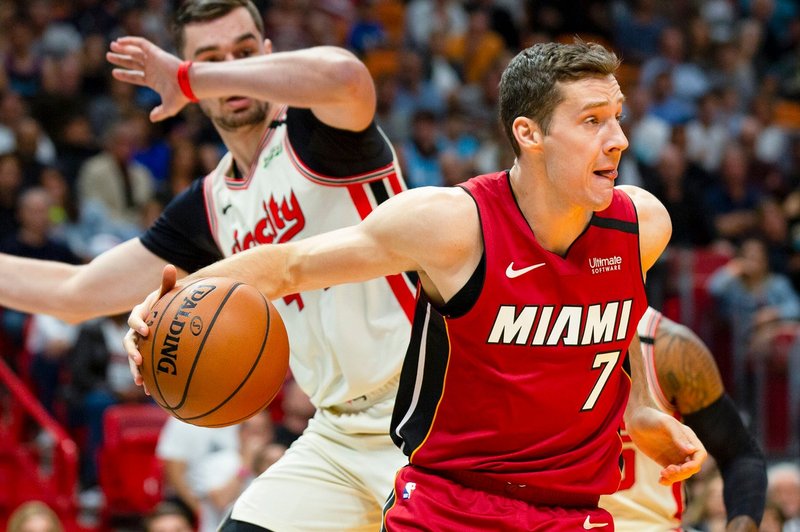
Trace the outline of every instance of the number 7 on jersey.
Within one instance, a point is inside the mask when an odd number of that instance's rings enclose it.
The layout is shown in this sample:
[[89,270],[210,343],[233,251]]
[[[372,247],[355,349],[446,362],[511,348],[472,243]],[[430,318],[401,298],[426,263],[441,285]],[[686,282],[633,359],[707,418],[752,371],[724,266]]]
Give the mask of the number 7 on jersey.
[[621,351],[602,352],[596,354],[593,362],[592,369],[601,369],[600,374],[595,384],[580,411],[591,410],[595,405],[619,359]]

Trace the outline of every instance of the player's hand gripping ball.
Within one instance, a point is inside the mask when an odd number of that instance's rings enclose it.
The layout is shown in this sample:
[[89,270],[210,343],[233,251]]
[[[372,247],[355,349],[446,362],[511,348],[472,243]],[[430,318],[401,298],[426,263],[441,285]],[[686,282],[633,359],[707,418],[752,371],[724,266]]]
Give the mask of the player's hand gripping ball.
[[213,277],[195,281],[183,287],[177,287],[165,294],[153,307],[147,321],[150,331],[147,337],[139,337],[138,348],[142,356],[141,373],[145,384],[153,399],[173,416],[191,424],[208,427],[220,427],[238,423],[254,415],[266,407],[280,390],[287,374],[289,354],[288,338],[282,319],[271,303],[254,287],[228,278]]

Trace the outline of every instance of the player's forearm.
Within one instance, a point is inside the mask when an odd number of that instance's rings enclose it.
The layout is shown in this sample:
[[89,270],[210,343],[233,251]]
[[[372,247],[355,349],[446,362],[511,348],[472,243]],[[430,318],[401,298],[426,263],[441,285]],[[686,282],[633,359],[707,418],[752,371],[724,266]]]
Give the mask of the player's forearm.
[[92,295],[86,294],[83,300],[79,294],[70,292],[70,282],[79,272],[79,266],[52,261],[42,261],[0,254],[0,305],[25,312],[50,314],[63,320],[72,322],[79,321],[75,318],[81,315],[81,307]]
[[75,323],[98,316],[118,314],[129,310],[159,284],[161,271],[165,262],[145,249],[137,238],[117,246],[95,258],[91,263],[78,266],[58,262],[29,259],[0,254],[0,305],[26,312],[50,314],[70,323]]
[[628,401],[624,415],[625,421],[627,425],[631,424],[637,412],[646,407],[656,408],[656,407],[648,388],[643,359],[640,343],[637,335],[630,344],[628,353],[631,372],[631,388]]
[[317,47],[311,49],[277,53],[235,61],[219,62],[197,62],[191,67],[190,78],[192,89],[198,98],[222,98],[237,94],[261,100],[285,103],[292,106],[311,108],[348,102],[354,99],[370,98],[374,100],[374,91],[369,73],[361,62],[350,53],[342,49],[331,47]]

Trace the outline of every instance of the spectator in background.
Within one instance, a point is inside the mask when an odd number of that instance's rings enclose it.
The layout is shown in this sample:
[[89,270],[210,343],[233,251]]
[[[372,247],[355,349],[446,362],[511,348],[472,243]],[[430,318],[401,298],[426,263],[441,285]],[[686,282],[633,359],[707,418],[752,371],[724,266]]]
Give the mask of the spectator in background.
[[17,507],[9,517],[6,532],[63,532],[64,528],[58,516],[48,505],[41,501],[33,500],[24,503]]
[[31,117],[23,117],[16,125],[14,129],[15,139],[15,151],[22,165],[23,177],[23,189],[38,184],[41,172],[45,166],[54,164],[56,159],[55,146],[43,131],[39,123]]
[[20,13],[11,20],[7,28],[7,49],[5,50],[3,64],[10,88],[22,96],[28,98],[37,95],[41,88],[42,64],[42,58],[34,45],[35,39],[34,31],[30,21]]
[[136,101],[136,87],[110,77],[108,84],[108,91],[92,99],[88,106],[87,114],[94,136],[101,139],[105,137],[109,128],[126,117],[142,111]]
[[88,158],[98,153],[96,140],[87,117],[81,114],[73,113],[60,126],[55,138],[57,154],[57,165],[63,173],[72,194],[75,192],[75,185],[80,168]]
[[391,140],[395,142],[402,142],[410,133],[412,117],[419,111],[426,111],[432,114],[433,121],[443,116],[446,108],[446,103],[442,95],[433,83],[426,75],[424,68],[423,58],[421,54],[412,50],[407,50],[401,53],[395,96],[392,106],[395,113],[401,117],[405,117],[406,123],[398,133],[402,136]]
[[420,110],[414,113],[411,123],[411,135],[409,139],[401,144],[398,155],[404,176],[410,188],[429,186],[440,186],[444,185],[440,160],[444,148],[439,129],[439,124],[435,115],[429,111]]
[[640,64],[657,53],[659,37],[664,28],[667,24],[667,20],[658,12],[659,3],[655,0],[632,0],[630,10],[623,6],[614,14],[614,43],[617,50],[628,64]]
[[19,199],[17,214],[19,225],[19,229],[12,235],[0,240],[0,252],[23,257],[63,262],[71,264],[78,264],[83,261],[64,243],[51,237],[52,224],[50,218],[50,212],[53,202],[47,190],[41,187],[34,187],[23,192]]
[[405,26],[407,43],[412,50],[423,51],[428,49],[431,35],[435,32],[442,32],[447,36],[464,34],[468,25],[468,15],[462,2],[455,0],[412,0],[406,5]]
[[199,523],[198,532],[215,532],[225,514],[226,509],[239,495],[249,477],[240,476],[241,466],[239,431],[237,426],[210,428],[191,425],[169,416],[161,432],[155,454],[163,462],[166,484],[196,515]]
[[724,483],[717,467],[708,467],[699,475],[692,479],[689,501],[684,517],[684,522],[690,526],[692,530],[697,530],[705,532],[725,532],[727,523],[727,516],[723,496]]
[[717,88],[730,88],[736,92],[742,109],[747,109],[752,99],[756,95],[757,82],[754,71],[747,58],[743,56],[735,39],[727,42],[721,42],[717,44],[713,55],[714,59],[707,77],[712,87]]
[[800,532],[800,468],[796,462],[780,462],[768,467],[767,472],[768,481],[767,496],[768,502],[774,504],[779,510],[786,522],[783,527],[783,532]]
[[166,197],[171,198],[175,196],[187,188],[196,179],[202,177],[206,174],[201,166],[197,147],[187,139],[181,138],[177,138],[171,143],[169,166],[167,180],[162,191]]
[[195,529],[189,517],[181,506],[168,502],[160,502],[144,519],[144,532],[194,532]]
[[675,93],[673,79],[673,72],[669,67],[655,74],[651,89],[652,100],[647,112],[663,120],[670,125],[684,124],[693,118],[695,113],[693,102],[681,98]]
[[688,103],[694,103],[700,96],[708,91],[709,85],[704,72],[699,66],[686,60],[685,37],[682,29],[676,26],[668,26],[663,29],[659,38],[659,53],[645,61],[641,68],[640,83],[647,88],[652,87],[657,76],[663,72],[670,72],[672,85],[677,98]]
[[766,243],[760,238],[749,237],[742,242],[736,257],[720,268],[708,280],[708,290],[718,302],[721,314],[730,324],[733,332],[733,368],[736,398],[741,402],[745,401],[746,356],[765,356],[779,326],[800,318],[800,299],[786,276],[776,273],[769,266]]
[[28,115],[28,110],[22,97],[15,91],[9,89],[4,91],[0,92],[0,154],[10,153],[16,149],[15,128],[22,118]]
[[[272,447],[276,434],[268,411],[264,410],[239,424],[220,428],[208,428],[191,425],[170,417],[162,430],[156,452],[164,464],[167,484],[174,490],[176,496],[182,501],[198,516],[199,532],[213,532],[221,521],[227,509],[249,483],[265,467],[265,460],[277,460],[287,445]],[[284,411],[292,427],[299,428],[295,419],[301,419],[306,413],[305,424],[315,409],[303,411],[304,405],[294,390],[286,388],[283,405]],[[263,454],[269,446],[269,455]]]
[[698,98],[695,117],[688,122],[686,126],[687,144],[686,142],[687,155],[690,161],[699,165],[707,172],[712,173],[718,171],[724,148],[729,138],[727,128],[718,120],[719,94],[714,91],[709,91]]
[[77,186],[77,198],[81,207],[92,200],[99,201],[105,208],[111,220],[119,224],[127,224],[130,228],[131,236],[136,235],[141,231],[140,227],[139,210],[154,194],[154,180],[152,174],[142,165],[134,161],[133,157],[140,141],[134,124],[128,121],[120,121],[111,126],[105,139],[105,145],[102,152],[86,160],[79,172]]
[[775,272],[792,277],[793,267],[792,262],[795,252],[792,248],[789,236],[789,225],[781,204],[775,198],[769,197],[761,202],[758,209],[758,232],[763,238],[768,250],[768,260]]
[[455,65],[465,83],[470,84],[480,83],[486,76],[493,63],[502,53],[504,49],[504,42],[501,36],[494,32],[490,27],[489,12],[482,8],[473,6],[469,11],[467,27],[464,32],[451,34],[445,41],[445,55],[453,65]]
[[71,378],[67,390],[67,397],[70,414],[70,423],[73,428],[85,428],[87,432],[85,444],[81,447],[79,480],[83,490],[91,489],[98,484],[98,452],[103,442],[103,415],[107,408],[115,404],[144,401],[145,397],[131,381],[126,358],[121,342],[126,330],[125,315],[118,315],[87,321],[77,327],[76,335],[68,357]]
[[657,181],[645,187],[662,201],[670,215],[673,227],[670,245],[685,248],[708,245],[713,239],[714,234],[713,227],[701,199],[698,180],[690,177],[689,163],[683,150],[675,144],[669,143],[662,150],[654,173]]
[[[655,166],[662,150],[669,141],[671,136],[672,126],[664,119],[650,112],[652,105],[652,93],[643,87],[635,87],[628,95],[626,103],[626,115],[623,125],[625,131],[631,140],[631,149],[633,153],[635,162],[647,168],[637,168],[635,173],[628,170],[628,175],[621,181],[627,184],[634,184],[643,179],[643,170]],[[622,157],[621,165],[632,162],[630,157]],[[623,166],[621,173],[625,171]]]
[[782,512],[777,504],[771,501],[767,501],[764,512],[761,524],[759,528],[759,532],[784,532],[785,520]]
[[0,241],[1,241],[15,234],[19,226],[17,218],[17,201],[22,185],[22,168],[18,157],[12,153],[0,155]]
[[736,143],[731,142],[725,148],[720,166],[720,170],[715,182],[706,190],[705,197],[706,207],[709,215],[712,219],[717,237],[731,243],[737,243],[754,230],[757,220],[757,208],[761,197],[757,189],[749,181],[749,165],[743,147]]
[[30,317],[26,327],[25,342],[27,351],[31,356],[30,376],[35,392],[41,403],[56,419],[63,420],[60,412],[56,412],[56,404],[63,405],[64,391],[62,380],[66,363],[75,339],[76,327],[51,316],[35,314]]
[[386,47],[389,41],[389,37],[382,22],[378,17],[376,11],[376,4],[378,0],[361,0],[356,2],[356,17],[350,29],[347,39],[347,47],[363,59],[369,52]]

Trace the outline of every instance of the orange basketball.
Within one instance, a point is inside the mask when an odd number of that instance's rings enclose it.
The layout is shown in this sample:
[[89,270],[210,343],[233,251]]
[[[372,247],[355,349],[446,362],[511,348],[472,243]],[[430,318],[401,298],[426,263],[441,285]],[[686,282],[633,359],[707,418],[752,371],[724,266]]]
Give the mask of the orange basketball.
[[228,278],[212,277],[195,281],[165,294],[154,306],[147,320],[150,330],[148,336],[139,338],[138,347],[143,359],[140,369],[145,385],[156,403],[180,420],[199,426],[218,427],[236,424],[256,414],[270,403],[282,386],[288,369],[289,345],[283,321],[274,307],[255,287]]

